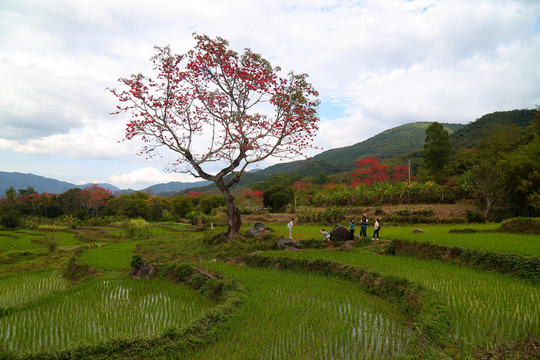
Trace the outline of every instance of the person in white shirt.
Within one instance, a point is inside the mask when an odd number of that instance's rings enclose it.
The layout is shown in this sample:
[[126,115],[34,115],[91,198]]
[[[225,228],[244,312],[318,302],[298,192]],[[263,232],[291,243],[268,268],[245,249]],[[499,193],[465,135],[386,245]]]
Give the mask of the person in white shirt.
[[374,233],[372,239],[373,240],[379,240],[379,237],[380,223],[378,218],[376,218],[374,225]]
[[288,224],[287,225],[288,229],[289,227],[289,236],[292,240],[292,229],[294,225],[294,218],[292,218]]

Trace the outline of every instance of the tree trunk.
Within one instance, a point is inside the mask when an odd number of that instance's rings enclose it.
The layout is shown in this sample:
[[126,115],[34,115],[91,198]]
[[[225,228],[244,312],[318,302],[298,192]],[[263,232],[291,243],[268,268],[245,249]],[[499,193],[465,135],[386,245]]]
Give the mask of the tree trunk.
[[493,200],[491,198],[487,197],[486,198],[486,209],[484,210],[484,214],[485,222],[488,223],[489,223],[489,215],[491,208],[493,204]]
[[241,224],[241,218],[239,209],[234,205],[234,196],[230,192],[228,187],[227,187],[222,179],[219,179],[216,183],[217,187],[221,192],[225,200],[227,209],[228,219],[228,231],[224,235],[224,240],[229,241],[239,235]]

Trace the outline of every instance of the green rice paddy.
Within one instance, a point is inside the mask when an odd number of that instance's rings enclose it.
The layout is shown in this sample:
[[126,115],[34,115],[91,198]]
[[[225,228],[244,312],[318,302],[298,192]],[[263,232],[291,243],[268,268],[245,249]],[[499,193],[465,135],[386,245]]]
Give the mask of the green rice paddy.
[[335,278],[311,274],[290,273],[273,270],[249,268],[225,264],[217,263],[211,265],[211,269],[243,282],[249,290],[250,296],[234,324],[227,333],[222,335],[219,342],[198,353],[193,359],[372,359],[388,358],[402,354],[410,337],[410,324],[406,315],[395,306],[377,297],[369,295],[361,290],[357,285]]
[[[133,253],[143,254],[151,262],[160,263],[213,258],[212,249],[201,245],[202,233],[190,232],[185,225],[167,224],[154,228],[152,238],[126,239],[121,232],[111,237],[101,236],[98,242],[92,242],[89,228],[85,230],[85,242],[78,241],[74,233],[57,231],[54,235],[59,251],[49,252],[40,240],[51,232],[0,232],[0,259],[10,260],[11,254],[31,253],[38,262],[24,256],[2,263],[2,268],[10,271],[0,275],[0,358],[9,352],[23,356],[39,352],[72,349],[83,344],[97,344],[116,339],[148,338],[162,334],[171,326],[178,328],[192,324],[195,319],[210,313],[217,303],[191,288],[164,280],[137,280],[127,277]],[[205,269],[235,280],[246,288],[246,299],[224,326],[217,329],[216,341],[207,344],[195,353],[174,352],[175,358],[204,359],[385,359],[407,357],[416,324],[396,305],[362,291],[358,284],[322,274],[253,268],[216,261],[203,262]],[[329,260],[408,280],[438,294],[450,311],[451,325],[446,341],[465,357],[480,349],[491,349],[498,344],[523,340],[527,335],[540,338],[540,286],[530,281],[513,276],[435,261],[377,254],[378,246],[344,251],[336,250],[272,251],[263,253],[272,256]],[[423,234],[412,234],[413,226],[382,226],[381,239],[401,239],[540,257],[540,240],[538,236],[491,233],[448,233],[452,229],[490,230],[499,225],[477,224],[473,225],[422,225]],[[72,283],[62,277],[62,270],[71,255],[77,254],[78,260],[96,270],[96,275],[79,283]],[[319,231],[324,226],[296,224],[292,236],[299,239],[323,239]],[[281,236],[289,237],[285,223],[267,224]],[[90,243],[94,244],[81,252],[70,250]],[[141,358],[149,358],[153,352],[149,348]],[[225,245],[217,254],[225,253],[230,249]],[[157,352],[157,357],[172,356]]]
[[461,267],[435,261],[423,260],[407,257],[398,257],[379,255],[364,249],[355,249],[348,252],[338,251],[269,252],[267,254],[300,258],[329,260],[356,266],[386,275],[402,277],[419,284],[438,293],[448,305],[452,315],[452,331],[448,339],[466,351],[487,346],[497,339],[518,340],[530,333],[534,336],[540,336],[540,287],[528,281],[502,274],[486,272],[466,267]]
[[[110,278],[96,280],[73,289],[64,294],[58,294],[32,306],[12,313],[0,318],[0,343],[3,349],[20,353],[29,353],[49,349],[68,349],[84,343],[95,343],[110,339],[119,338],[147,337],[159,334],[168,326],[186,324],[212,306],[213,302],[181,284],[174,284],[161,280],[136,280],[128,278]],[[20,294],[15,291],[12,295],[16,297]]]

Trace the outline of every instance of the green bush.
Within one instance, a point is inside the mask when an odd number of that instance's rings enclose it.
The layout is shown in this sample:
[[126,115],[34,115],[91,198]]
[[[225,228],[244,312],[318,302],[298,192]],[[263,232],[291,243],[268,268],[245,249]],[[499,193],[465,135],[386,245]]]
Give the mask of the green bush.
[[201,289],[204,284],[208,281],[207,277],[201,273],[195,270],[187,280],[187,283],[195,289]]
[[136,268],[141,265],[141,264],[143,261],[143,259],[141,255],[139,254],[133,254],[132,256],[131,265],[130,263],[131,268]]
[[203,244],[207,246],[211,246],[224,242],[224,233],[223,229],[216,229],[212,230],[207,230],[203,233],[202,242]]
[[227,279],[223,279],[211,278],[206,281],[204,285],[200,288],[201,294],[205,295],[215,300],[220,300],[223,295],[234,289],[237,285],[233,280]]
[[76,257],[72,257],[68,263],[66,267],[63,272],[63,277],[69,279],[73,281],[78,281],[85,277],[90,275],[94,273],[88,264],[78,262]]
[[540,218],[535,218],[517,217],[519,218],[514,218],[506,220],[501,224],[500,231],[505,232],[511,233],[530,234],[536,234],[536,235],[540,234]]
[[477,211],[473,211],[468,209],[467,208],[465,217],[468,223],[481,223],[485,222],[484,216],[479,212]]
[[23,223],[23,218],[21,213],[17,210],[9,210],[7,211],[3,211],[1,215],[0,216],[0,224],[3,228],[11,230],[13,230],[21,227]]
[[123,229],[125,237],[129,239],[146,239],[151,237],[153,233],[151,224],[146,221],[147,220],[141,219],[132,219],[130,220],[125,220],[122,224]]

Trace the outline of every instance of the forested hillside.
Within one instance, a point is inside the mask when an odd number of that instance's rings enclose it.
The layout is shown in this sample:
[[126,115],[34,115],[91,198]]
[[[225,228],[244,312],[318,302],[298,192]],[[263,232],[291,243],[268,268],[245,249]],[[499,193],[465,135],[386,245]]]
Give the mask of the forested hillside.
[[451,142],[454,148],[454,149],[465,148],[471,148],[479,145],[480,140],[487,135],[491,131],[497,127],[503,127],[513,124],[522,129],[524,129],[533,123],[537,110],[533,109],[526,109],[522,110],[502,111],[487,114],[457,130],[450,135]]
[[[310,161],[291,162],[275,165],[249,175],[242,179],[241,184],[245,185],[263,180],[271,176],[279,174],[295,174],[303,176],[313,176],[321,173],[334,174],[353,170],[356,166],[356,160],[366,157],[375,156],[382,160],[417,150],[422,148],[424,141],[426,128],[431,124],[428,122],[416,122],[399,126],[385,131],[359,143],[349,146],[328,150],[315,156]],[[451,133],[464,126],[460,124],[443,124],[446,130]]]

